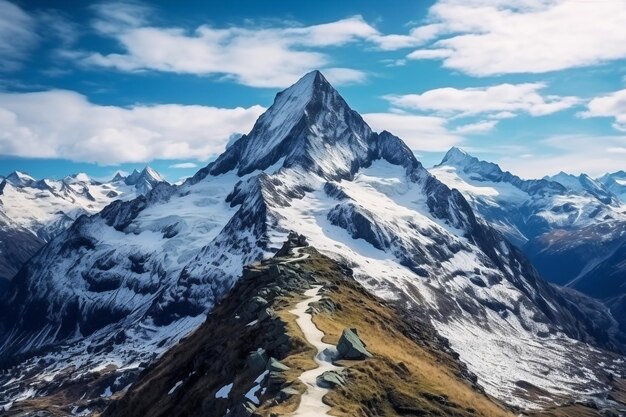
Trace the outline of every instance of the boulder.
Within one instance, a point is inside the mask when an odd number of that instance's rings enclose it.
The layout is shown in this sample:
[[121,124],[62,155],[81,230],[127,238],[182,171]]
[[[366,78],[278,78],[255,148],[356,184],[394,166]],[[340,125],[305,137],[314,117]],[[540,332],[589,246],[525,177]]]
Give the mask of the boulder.
[[274,311],[270,308],[266,308],[262,309],[258,316],[258,322],[262,322],[267,319],[276,317],[276,315]]
[[269,277],[272,279],[278,279],[284,271],[284,268],[281,267],[275,264],[271,264],[268,270]]
[[299,395],[300,393],[296,389],[289,387],[288,387],[281,389],[276,398],[279,403],[287,400],[295,395]]
[[324,388],[333,388],[337,386],[345,386],[345,378],[343,374],[335,371],[326,371],[317,377],[317,384]]
[[268,378],[267,386],[270,392],[275,392],[287,382],[287,380],[283,372],[270,371]]
[[255,372],[262,372],[266,367],[268,362],[268,358],[265,349],[260,348],[255,351],[251,352],[248,356],[246,361],[249,368]]
[[356,328],[344,329],[341,337],[337,345],[338,357],[337,359],[362,360],[373,356],[366,349],[365,343],[359,338]]
[[279,361],[272,357],[271,357],[267,363],[267,369],[271,372],[283,372],[289,370],[290,368]]
[[259,296],[254,296],[247,302],[246,307],[246,312],[253,314],[254,313],[267,306],[268,304],[267,300]]

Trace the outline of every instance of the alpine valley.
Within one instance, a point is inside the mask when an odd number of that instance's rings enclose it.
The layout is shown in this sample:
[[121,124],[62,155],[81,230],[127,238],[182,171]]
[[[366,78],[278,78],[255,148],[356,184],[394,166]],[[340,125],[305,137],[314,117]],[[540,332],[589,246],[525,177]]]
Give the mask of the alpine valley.
[[180,185],[170,185],[149,169],[102,184],[79,175],[56,182],[11,173],[0,185],[2,242],[17,241],[1,265],[10,281],[0,300],[0,408],[6,416],[315,416],[329,414],[340,416],[614,416],[626,414],[626,313],[624,281],[626,274],[626,211],[623,172],[595,179],[564,174],[538,180],[524,180],[453,147],[438,166],[428,171],[401,139],[388,131],[374,132],[317,70],[280,93],[248,134],[241,136],[216,159]]

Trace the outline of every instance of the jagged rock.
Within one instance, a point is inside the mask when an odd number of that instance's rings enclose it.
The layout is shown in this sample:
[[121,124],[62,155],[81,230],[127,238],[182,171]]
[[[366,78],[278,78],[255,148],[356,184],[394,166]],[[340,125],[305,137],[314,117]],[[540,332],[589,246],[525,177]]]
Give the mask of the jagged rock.
[[281,372],[289,370],[290,368],[279,361],[272,357],[271,356],[267,364],[267,370],[275,372]]
[[250,369],[256,372],[260,372],[264,370],[268,362],[268,358],[265,349],[259,348],[259,349],[250,353],[247,358],[247,364]]
[[275,312],[270,308],[266,308],[260,311],[258,318],[258,322],[261,322],[269,318],[272,318],[276,316]]
[[280,277],[280,276],[283,272],[283,268],[275,264],[271,264],[273,265],[270,265],[268,272],[271,279],[275,279]]
[[279,392],[276,398],[279,403],[287,400],[295,395],[299,395],[299,391],[295,389],[290,387],[286,387]]
[[360,360],[372,357],[371,353],[367,352],[364,342],[359,338],[356,328],[344,329],[341,337],[337,345],[338,359]]
[[337,386],[345,386],[345,378],[343,374],[335,371],[326,371],[317,377],[317,384],[322,387],[329,388],[333,388]]
[[291,249],[298,247],[304,247],[308,246],[308,243],[306,237],[291,230],[287,238],[287,239],[281,248],[277,253],[277,256],[281,257],[290,256]]
[[264,274],[265,270],[264,269],[260,269],[256,266],[245,266],[243,269],[242,278],[244,279],[248,279],[260,276]]
[[288,381],[283,373],[283,372],[270,371],[268,378],[268,387],[271,392],[275,391],[282,386]]
[[256,296],[247,302],[246,307],[246,312],[252,314],[256,313],[258,311],[262,308],[268,305],[268,301],[263,298],[259,296]]
[[225,417],[251,417],[255,415],[256,406],[250,402],[249,402],[239,404],[232,409],[229,413],[227,413]]
[[334,313],[334,312],[342,309],[340,304],[338,304],[334,303],[331,299],[327,298],[322,298],[316,305],[316,310],[329,313]]

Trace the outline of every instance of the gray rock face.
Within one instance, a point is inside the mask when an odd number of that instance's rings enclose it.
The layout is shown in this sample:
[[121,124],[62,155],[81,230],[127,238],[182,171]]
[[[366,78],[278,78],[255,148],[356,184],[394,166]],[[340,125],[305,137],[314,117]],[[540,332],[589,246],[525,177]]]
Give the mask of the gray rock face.
[[338,359],[362,360],[373,356],[368,352],[364,343],[359,337],[356,328],[344,329],[341,337],[337,345]]
[[287,400],[295,395],[299,395],[299,392],[295,389],[290,387],[286,387],[281,390],[278,394],[277,399],[279,402],[283,402]]
[[267,369],[271,372],[281,372],[289,370],[290,368],[279,361],[272,357],[273,358],[270,358],[267,364]]
[[255,415],[256,406],[250,402],[246,402],[239,405],[226,414],[226,417],[251,417]]
[[322,387],[327,388],[333,388],[339,386],[344,386],[346,381],[345,382],[345,377],[342,373],[334,371],[327,371],[317,377],[317,384]]
[[247,364],[249,368],[256,372],[260,372],[264,370],[268,363],[268,358],[265,349],[260,348],[256,351],[250,353],[247,358]]

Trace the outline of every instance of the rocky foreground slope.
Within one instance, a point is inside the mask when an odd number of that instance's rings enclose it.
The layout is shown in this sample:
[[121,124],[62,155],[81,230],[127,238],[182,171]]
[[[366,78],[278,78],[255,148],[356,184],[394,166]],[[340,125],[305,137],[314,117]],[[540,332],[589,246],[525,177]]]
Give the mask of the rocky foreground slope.
[[[141,375],[136,384],[112,403],[104,413],[104,417],[211,416],[238,416],[322,415],[326,412],[306,414],[303,409],[315,411],[315,405],[302,398],[316,386],[307,386],[299,379],[305,371],[321,366],[313,361],[314,349],[296,322],[292,308],[310,292],[318,287],[322,298],[310,305],[314,323],[324,333],[324,340],[338,349],[329,349],[339,370],[326,372],[313,383],[330,389],[323,401],[335,416],[514,416],[513,411],[487,396],[447,342],[426,322],[406,319],[413,314],[397,305],[375,297],[354,280],[351,269],[324,256],[312,247],[301,248],[305,238],[292,235],[281,251],[273,258],[245,269],[243,277],[213,311],[198,330],[181,342]],[[616,402],[608,402],[599,410],[581,403],[567,405],[557,410],[572,415],[605,415],[622,407]],[[614,396],[620,395],[616,384]],[[319,409],[324,409],[320,399]]]

